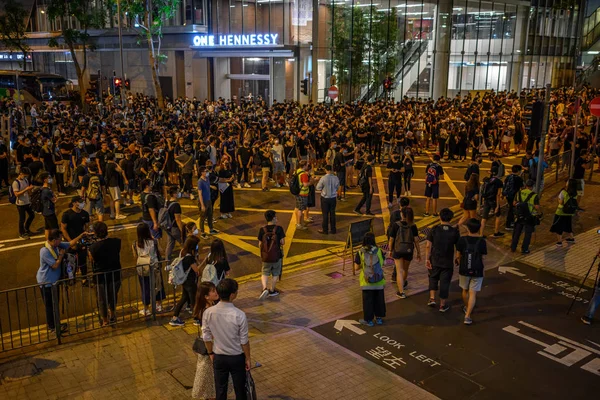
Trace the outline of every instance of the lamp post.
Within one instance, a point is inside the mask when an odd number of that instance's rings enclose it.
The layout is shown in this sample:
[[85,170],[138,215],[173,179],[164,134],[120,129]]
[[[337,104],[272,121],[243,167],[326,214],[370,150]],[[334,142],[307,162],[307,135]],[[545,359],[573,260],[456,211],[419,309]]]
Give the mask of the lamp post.
[[[118,27],[119,45],[120,54],[121,74],[121,78],[124,83],[126,78],[124,68],[123,46],[122,29],[122,18],[121,11],[120,0],[117,0]],[[125,95],[126,93],[124,85],[122,85],[120,94],[122,107],[125,107]]]

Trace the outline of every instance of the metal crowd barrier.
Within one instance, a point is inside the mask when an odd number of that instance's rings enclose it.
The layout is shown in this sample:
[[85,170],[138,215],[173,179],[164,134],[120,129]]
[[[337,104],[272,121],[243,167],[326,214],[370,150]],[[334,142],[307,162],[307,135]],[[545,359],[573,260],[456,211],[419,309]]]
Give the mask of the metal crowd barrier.
[[[47,312],[40,284],[0,291],[0,353],[46,342],[62,343],[62,339],[83,333],[103,329],[100,308],[106,305],[106,310],[114,311],[108,327],[134,321],[156,320],[157,316],[164,315],[173,310],[180,289],[168,283],[168,273],[165,268],[169,261],[163,261],[150,265],[123,268],[116,271],[90,274],[86,278],[88,283],[84,285],[83,277],[79,276],[74,279],[62,279],[52,285],[50,298],[56,330],[51,331],[47,323]],[[148,274],[142,278],[138,274],[138,269]],[[142,313],[145,308],[146,301],[147,314]],[[145,281],[145,285],[140,284]]]
[[548,187],[556,183],[563,184],[569,178],[569,170],[571,159],[571,151],[565,151],[553,156],[544,157],[548,167],[544,172],[544,178],[542,191],[543,193],[543,188]]

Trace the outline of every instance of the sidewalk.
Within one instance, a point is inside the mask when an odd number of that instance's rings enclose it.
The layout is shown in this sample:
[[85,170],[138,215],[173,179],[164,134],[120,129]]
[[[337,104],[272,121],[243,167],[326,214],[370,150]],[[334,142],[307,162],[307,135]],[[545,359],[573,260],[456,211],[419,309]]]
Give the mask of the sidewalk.
[[[251,281],[241,284],[239,298],[235,304],[247,313],[250,325],[252,361],[260,363],[260,367],[252,370],[260,399],[435,399],[432,395],[415,385],[335,344],[309,328],[361,310],[361,295],[357,281],[347,264],[345,273],[333,278],[327,275],[336,272],[342,273],[342,259],[332,263],[285,275],[279,286],[283,295],[263,302],[256,300],[261,288],[260,281]],[[196,357],[191,348],[197,329],[190,324],[184,328],[172,328],[164,318],[163,325],[123,328],[108,330],[102,335],[35,352],[6,361],[0,367],[0,398],[7,399],[154,399],[190,399],[195,371]],[[411,265],[409,294],[427,289],[427,275],[423,262]],[[489,268],[507,261],[505,254],[490,245]],[[395,289],[390,282],[386,288],[387,301],[395,300]],[[386,276],[391,275],[391,268],[386,268]]]

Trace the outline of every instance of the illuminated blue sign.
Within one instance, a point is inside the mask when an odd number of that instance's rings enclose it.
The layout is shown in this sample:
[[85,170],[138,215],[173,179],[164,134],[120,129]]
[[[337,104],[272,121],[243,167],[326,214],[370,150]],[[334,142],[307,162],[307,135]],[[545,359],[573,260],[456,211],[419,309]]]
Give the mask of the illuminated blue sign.
[[270,46],[278,45],[278,34],[231,34],[227,35],[197,35],[193,37],[193,47],[247,47]]

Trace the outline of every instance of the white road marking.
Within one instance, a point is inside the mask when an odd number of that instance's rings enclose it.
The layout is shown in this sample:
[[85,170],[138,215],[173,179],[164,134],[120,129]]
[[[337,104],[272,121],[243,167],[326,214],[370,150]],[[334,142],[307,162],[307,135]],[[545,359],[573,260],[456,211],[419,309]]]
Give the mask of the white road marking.
[[360,323],[354,320],[337,320],[334,326],[335,330],[341,331],[345,328],[359,335],[363,335],[367,332],[361,329],[354,325],[356,325]]

